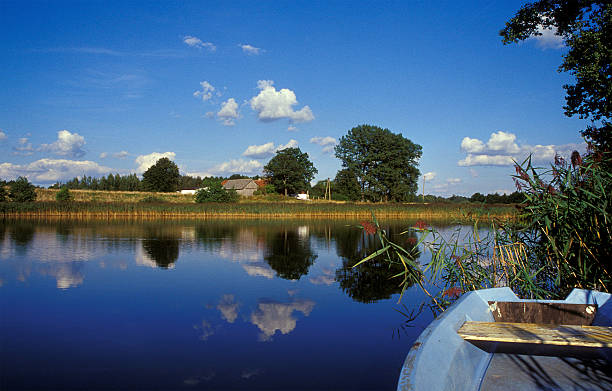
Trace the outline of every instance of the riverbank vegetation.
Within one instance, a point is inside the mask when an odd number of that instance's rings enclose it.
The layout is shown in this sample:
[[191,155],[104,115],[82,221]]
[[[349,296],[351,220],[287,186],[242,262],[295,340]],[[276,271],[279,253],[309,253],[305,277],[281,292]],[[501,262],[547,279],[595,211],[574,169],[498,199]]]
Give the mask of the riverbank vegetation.
[[[487,220],[492,218],[515,219],[519,210],[514,205],[451,204],[361,203],[317,201],[302,201],[278,196],[271,200],[256,197],[230,203],[207,202],[197,203],[193,202],[193,196],[182,196],[178,194],[148,193],[135,193],[119,194],[120,199],[127,199],[131,201],[105,201],[101,199],[118,195],[117,193],[105,194],[91,194],[87,191],[70,191],[75,201],[63,202],[54,201],[58,190],[36,189],[42,195],[37,202],[19,203],[0,203],[0,213],[7,217],[63,216],[68,217],[86,216],[107,218],[118,217],[172,217],[183,218],[187,217],[208,218],[220,217],[249,218],[267,217],[290,218],[312,217],[317,218],[368,218],[373,212],[382,217],[425,218],[445,219],[463,221]],[[95,197],[97,201],[83,201],[87,197]]]

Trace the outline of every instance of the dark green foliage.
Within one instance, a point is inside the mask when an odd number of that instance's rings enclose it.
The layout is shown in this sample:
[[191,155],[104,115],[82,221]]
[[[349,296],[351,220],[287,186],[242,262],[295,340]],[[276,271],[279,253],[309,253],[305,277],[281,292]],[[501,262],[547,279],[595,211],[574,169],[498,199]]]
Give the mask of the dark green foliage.
[[0,202],[4,202],[7,201],[8,195],[8,193],[6,189],[6,183],[4,180],[0,180]]
[[[516,184],[523,189],[526,197],[525,218],[528,225],[528,232],[533,232],[537,236],[525,235],[523,240],[531,250],[534,258],[543,269],[543,274],[554,283],[551,289],[559,296],[565,295],[574,287],[599,290],[609,292],[612,287],[612,220],[612,173],[605,168],[610,166],[611,154],[598,157],[590,154],[583,158],[575,151],[570,164],[557,157],[555,164],[549,172],[542,172],[532,167],[530,161],[526,161],[522,166],[517,166]],[[552,176],[552,183],[547,183],[541,179],[547,176]]]
[[197,189],[203,187],[203,180],[200,176],[194,177],[192,177],[187,175],[183,175],[180,177],[178,189]]
[[370,125],[361,125],[349,130],[347,135],[342,137],[339,143],[335,148],[335,156],[342,160],[342,166],[353,173],[359,184],[362,199],[372,201],[409,201],[416,192],[418,187],[417,181],[420,174],[417,165],[422,153],[421,146],[413,143],[399,134],[394,134],[390,130]]
[[56,193],[56,201],[61,202],[68,202],[73,200],[73,196],[70,192],[68,188],[69,187],[63,186],[60,190],[60,191]]
[[178,187],[180,178],[179,170],[175,163],[166,157],[160,159],[152,166],[148,170],[143,173],[143,186],[145,190],[156,192],[169,192],[176,191]]
[[239,196],[234,189],[228,190],[224,189],[220,182],[212,183],[206,188],[197,191],[194,198],[196,203],[213,202],[222,202],[226,203],[233,202],[238,202]]
[[563,86],[567,92],[565,110],[567,116],[577,115],[581,118],[588,118],[602,123],[590,126],[581,132],[596,150],[609,151],[612,146],[611,114],[612,110],[612,3],[604,0],[540,0],[523,6],[500,33],[505,44],[522,41],[534,35],[539,35],[538,28],[556,28],[558,35],[562,36],[568,49],[563,56],[564,59],[558,70],[562,72],[570,72],[576,83]]
[[238,174],[233,174],[228,178],[229,180],[236,179],[250,179],[249,177],[244,175]]
[[30,183],[25,177],[19,177],[14,181],[10,183],[9,188],[9,197],[11,201],[16,202],[30,202],[35,200],[37,196],[35,190],[35,186]]
[[361,191],[359,183],[357,177],[353,171],[347,169],[343,169],[337,172],[335,179],[333,181],[335,185],[333,190],[332,197],[336,193],[343,196],[350,201],[358,201],[361,197]]
[[310,160],[307,153],[303,153],[299,148],[287,148],[277,152],[275,156],[264,166],[264,173],[274,187],[278,192],[282,192],[286,195],[308,190],[310,187],[310,182],[318,171]]

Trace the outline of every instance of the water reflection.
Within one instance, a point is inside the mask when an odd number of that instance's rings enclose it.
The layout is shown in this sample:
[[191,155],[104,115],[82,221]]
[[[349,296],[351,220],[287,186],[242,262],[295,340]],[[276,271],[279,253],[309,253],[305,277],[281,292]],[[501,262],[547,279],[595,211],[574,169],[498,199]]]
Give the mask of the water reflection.
[[[400,291],[398,281],[388,279],[389,275],[401,272],[401,267],[391,267],[380,261],[372,261],[353,269],[354,264],[377,249],[378,242],[374,236],[368,236],[360,229],[339,224],[288,225],[283,223],[247,223],[239,222],[217,223],[206,222],[187,226],[180,223],[135,222],[124,224],[81,224],[70,222],[43,224],[21,222],[1,225],[0,233],[4,244],[0,250],[0,257],[6,259],[16,255],[27,258],[15,265],[17,280],[26,281],[34,270],[43,275],[55,277],[57,288],[64,289],[80,286],[85,280],[88,261],[97,259],[100,267],[116,266],[122,270],[129,268],[124,258],[115,261],[107,259],[104,254],[132,252],[135,265],[164,269],[174,268],[183,251],[203,250],[239,264],[248,276],[270,279],[277,278],[296,281],[308,275],[307,281],[313,285],[328,286],[338,284],[341,290],[355,301],[367,303],[387,299]],[[317,261],[319,254],[313,249],[313,243],[336,253],[338,261],[322,263],[310,274],[310,270]],[[416,235],[412,233],[401,237],[405,245],[416,242]],[[230,304],[228,300],[219,310]]]
[[283,334],[288,334],[296,328],[297,320],[293,315],[295,311],[300,312],[305,316],[309,316],[315,305],[312,300],[300,299],[295,299],[289,302],[280,302],[272,300],[263,299],[258,301],[257,309],[251,314],[250,321],[260,329],[261,333],[259,337],[261,341],[270,341],[276,332],[279,331]]
[[[394,294],[400,293],[402,289],[400,285],[401,279],[393,279],[389,277],[404,271],[403,266],[395,264],[391,266],[380,257],[364,263],[353,269],[353,266],[368,255],[374,253],[380,246],[377,236],[367,234],[363,231],[357,230],[346,230],[336,241],[337,254],[343,259],[341,268],[336,270],[335,277],[343,291],[354,300],[363,303],[370,303],[389,298]],[[416,233],[408,232],[400,236],[394,235],[388,226],[386,231],[397,241],[401,240],[403,245],[411,250],[416,259],[420,254],[416,246]]]
[[308,235],[308,231],[300,227],[295,231],[286,229],[273,235],[268,241],[264,258],[271,268],[275,270],[277,275],[282,278],[290,280],[298,280],[303,276],[308,274],[309,267],[313,264],[318,256],[313,252]]
[[[395,304],[384,300],[399,291],[396,281],[389,281],[386,265],[373,262],[352,270],[351,266],[375,248],[376,242],[353,224],[326,221],[302,222],[274,221],[108,222],[21,222],[0,224],[0,297],[3,316],[0,326],[0,382],[9,389],[78,389],[88,381],[102,389],[284,389],[298,383],[309,389],[392,389],[406,350],[392,339],[390,330],[402,319],[391,307]],[[373,371],[363,371],[355,376],[354,369],[363,363],[364,354],[379,366]],[[352,301],[371,303],[366,310]],[[79,366],[76,381],[73,371]]]

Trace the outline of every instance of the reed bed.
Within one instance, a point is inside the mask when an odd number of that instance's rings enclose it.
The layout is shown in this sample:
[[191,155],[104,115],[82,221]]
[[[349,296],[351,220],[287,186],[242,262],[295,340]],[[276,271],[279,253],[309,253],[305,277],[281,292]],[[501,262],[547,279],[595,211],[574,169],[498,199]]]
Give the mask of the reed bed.
[[495,218],[500,219],[514,219],[517,214],[517,208],[510,206],[456,205],[450,204],[391,204],[312,202],[259,202],[219,203],[177,203],[95,202],[60,202],[42,201],[27,203],[0,203],[0,213],[5,217],[24,217],[63,216],[71,218],[89,217],[112,218],[132,217],[139,218],[320,218],[327,219],[370,218],[372,213],[385,218],[407,218],[452,219],[459,221],[471,221]]

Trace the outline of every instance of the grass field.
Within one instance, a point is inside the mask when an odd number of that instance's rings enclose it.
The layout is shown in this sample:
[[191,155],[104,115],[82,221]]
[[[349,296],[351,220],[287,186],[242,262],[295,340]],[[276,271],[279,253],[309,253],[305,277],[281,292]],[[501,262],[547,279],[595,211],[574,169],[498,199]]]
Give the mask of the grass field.
[[[144,218],[370,218],[373,212],[377,217],[390,217],[436,219],[450,219],[464,221],[495,218],[508,219],[516,218],[518,209],[512,205],[492,205],[440,203],[436,204],[406,203],[358,203],[315,200],[311,201],[303,201],[277,196],[244,198],[236,203],[208,203],[198,204],[193,201],[193,196],[173,193],[124,192],[81,190],[71,191],[75,199],[71,202],[55,202],[55,195],[58,190],[48,189],[37,189],[38,198],[36,202],[26,203],[0,203],[0,212],[5,217],[41,217],[52,216],[76,218],[121,218],[125,217]],[[154,196],[160,202],[139,202],[145,198]]]

